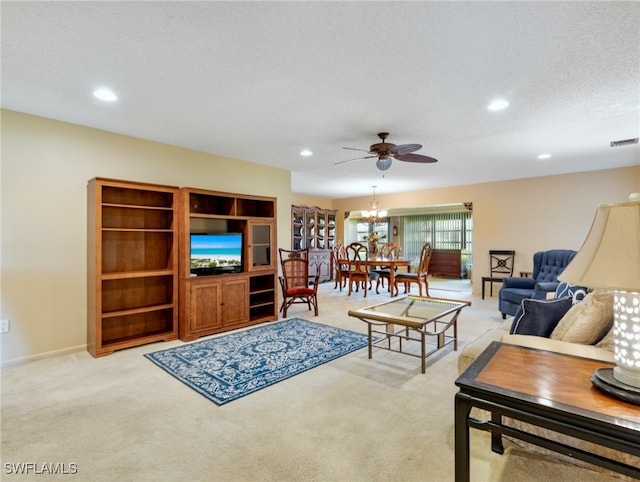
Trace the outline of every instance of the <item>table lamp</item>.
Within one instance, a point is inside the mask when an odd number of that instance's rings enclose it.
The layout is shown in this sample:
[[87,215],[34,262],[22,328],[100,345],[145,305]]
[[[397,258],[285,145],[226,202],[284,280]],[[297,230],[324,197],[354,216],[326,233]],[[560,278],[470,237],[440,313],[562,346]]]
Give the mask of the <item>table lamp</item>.
[[581,248],[559,277],[561,281],[577,285],[614,290],[614,344],[616,368],[598,368],[591,377],[592,383],[600,390],[631,403],[640,404],[640,193],[634,193],[629,196],[630,202],[602,205],[598,207],[592,226]]

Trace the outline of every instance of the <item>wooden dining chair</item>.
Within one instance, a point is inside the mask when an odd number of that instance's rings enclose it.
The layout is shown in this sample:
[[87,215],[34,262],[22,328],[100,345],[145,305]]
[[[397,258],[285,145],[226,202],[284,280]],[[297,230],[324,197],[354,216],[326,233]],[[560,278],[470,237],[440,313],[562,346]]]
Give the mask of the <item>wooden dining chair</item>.
[[331,254],[333,267],[334,289],[339,287],[341,292],[348,278],[348,265],[338,262],[347,258],[344,245],[340,242],[337,242],[331,250]]
[[399,273],[395,275],[394,286],[395,295],[398,296],[398,286],[400,283],[404,284],[405,289],[404,293],[408,293],[411,283],[416,283],[419,288],[419,295],[423,297],[423,283],[425,287],[425,295],[429,296],[428,276],[429,272],[429,267],[432,251],[430,243],[426,243],[422,248],[417,268],[415,272]]
[[[379,252],[381,257],[387,259],[397,259],[400,257],[401,249],[399,245],[395,242],[389,242],[381,245]],[[388,288],[390,292],[393,287],[389,284],[390,276],[390,268],[386,267],[376,267],[373,271],[379,274],[379,282],[383,288],[384,286],[384,280],[386,279],[388,283]],[[397,266],[393,269],[397,272]]]
[[376,293],[379,293],[378,286],[379,275],[371,270],[369,264],[369,252],[367,247],[360,243],[352,243],[345,248],[348,264],[348,277],[347,281],[349,285],[348,294],[350,297],[354,282],[356,286],[357,293],[361,284],[363,288],[364,296],[366,298],[368,290],[372,286],[372,282],[376,280]]
[[279,249],[282,274],[279,278],[283,295],[283,301],[280,310],[286,319],[288,308],[295,303],[306,303],[310,311],[313,306],[315,316],[318,316],[317,292],[319,280],[319,274],[317,271],[315,275],[309,275],[309,262],[308,249],[298,250],[291,250]]

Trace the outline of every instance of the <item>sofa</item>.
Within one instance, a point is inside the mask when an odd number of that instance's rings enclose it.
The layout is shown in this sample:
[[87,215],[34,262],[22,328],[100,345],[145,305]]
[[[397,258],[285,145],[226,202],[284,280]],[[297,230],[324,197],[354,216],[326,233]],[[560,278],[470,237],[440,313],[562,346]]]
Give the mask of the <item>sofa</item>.
[[[613,292],[595,289],[580,300],[569,297],[567,310],[567,297],[538,300],[529,299],[523,301],[518,314],[512,319],[506,320],[497,327],[489,330],[462,348],[458,358],[458,369],[461,374],[484,350],[493,340],[505,343],[614,363],[613,322]],[[631,465],[640,466],[640,457],[622,453],[516,420],[509,419],[504,422],[514,427],[536,435],[557,440],[565,444],[618,460]],[[505,440],[530,451],[542,453],[561,460],[600,471],[608,472],[604,469],[593,467],[581,461],[506,436]],[[624,480],[634,480],[616,473],[615,476]]]
[[[496,328],[489,330],[473,341],[464,346],[458,357],[458,369],[461,374],[493,340],[506,343],[610,362],[614,362],[613,333],[613,293],[603,290],[597,290],[589,293],[581,300],[568,297],[541,300],[524,299],[521,307],[514,317],[504,321]],[[541,319],[548,316],[554,305],[564,304],[560,311],[552,313],[556,318]],[[562,314],[563,309],[567,307],[568,302],[569,309]],[[522,306],[526,306],[525,313],[522,313]]]

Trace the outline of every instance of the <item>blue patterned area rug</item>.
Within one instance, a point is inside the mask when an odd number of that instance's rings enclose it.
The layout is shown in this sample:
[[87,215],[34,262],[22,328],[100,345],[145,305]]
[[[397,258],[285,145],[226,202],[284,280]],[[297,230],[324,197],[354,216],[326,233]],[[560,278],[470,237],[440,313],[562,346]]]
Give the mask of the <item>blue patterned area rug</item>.
[[249,394],[366,346],[368,341],[366,335],[300,319],[290,319],[254,328],[143,355],[176,378],[217,404],[221,405]]

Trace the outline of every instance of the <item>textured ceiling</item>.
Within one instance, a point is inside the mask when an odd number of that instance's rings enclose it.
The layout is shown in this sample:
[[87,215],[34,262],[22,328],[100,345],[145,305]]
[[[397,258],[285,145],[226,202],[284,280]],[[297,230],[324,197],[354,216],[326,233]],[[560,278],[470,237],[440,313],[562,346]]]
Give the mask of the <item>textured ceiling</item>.
[[[376,184],[378,194],[640,164],[639,145],[611,148],[610,141],[640,136],[640,2],[49,2],[1,2],[2,25],[2,107],[9,109],[291,170],[293,192],[336,198],[368,194]],[[396,162],[384,173],[375,168],[375,158],[334,165],[359,154],[341,147],[367,149],[381,130],[390,132],[389,143],[422,143],[420,153],[440,159],[435,165]],[[110,86],[119,96],[117,103],[102,104],[91,95],[98,86]],[[509,109],[490,113],[486,106],[497,96],[510,100]],[[535,159],[543,151],[554,154],[548,161]],[[310,158],[298,155],[304,148],[314,151]]]

